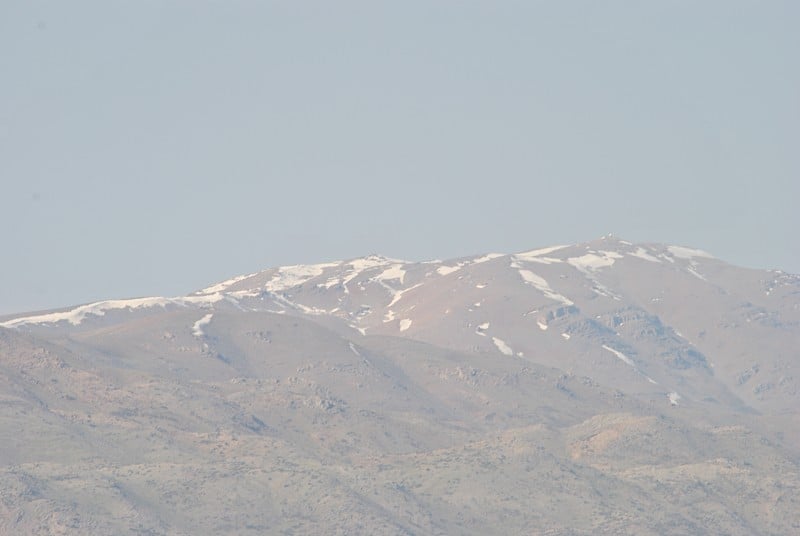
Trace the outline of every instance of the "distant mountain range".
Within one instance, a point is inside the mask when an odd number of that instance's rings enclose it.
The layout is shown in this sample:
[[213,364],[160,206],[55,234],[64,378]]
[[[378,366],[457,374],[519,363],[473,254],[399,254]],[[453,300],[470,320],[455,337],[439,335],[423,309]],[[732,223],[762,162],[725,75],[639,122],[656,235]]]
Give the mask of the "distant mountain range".
[[273,268],[227,280],[183,297],[122,299],[0,319],[0,533],[39,534],[602,534],[800,534],[800,275],[733,267],[703,251],[680,246],[632,243],[608,235],[592,242],[543,248],[515,254],[490,253],[443,261],[410,262],[374,255],[345,261]]

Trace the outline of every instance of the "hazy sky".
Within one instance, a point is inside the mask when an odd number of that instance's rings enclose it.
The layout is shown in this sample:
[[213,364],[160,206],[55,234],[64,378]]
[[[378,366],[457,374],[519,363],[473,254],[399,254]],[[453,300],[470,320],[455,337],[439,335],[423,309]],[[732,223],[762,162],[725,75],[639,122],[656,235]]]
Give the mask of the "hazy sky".
[[800,1],[452,1],[352,2],[152,1],[44,2],[0,0],[0,312],[31,310],[115,297],[183,294],[219,280],[275,265],[326,261],[377,253],[418,261],[492,251],[508,252],[588,240],[610,232],[628,240],[676,243],[699,247],[735,264],[800,272],[800,31]]

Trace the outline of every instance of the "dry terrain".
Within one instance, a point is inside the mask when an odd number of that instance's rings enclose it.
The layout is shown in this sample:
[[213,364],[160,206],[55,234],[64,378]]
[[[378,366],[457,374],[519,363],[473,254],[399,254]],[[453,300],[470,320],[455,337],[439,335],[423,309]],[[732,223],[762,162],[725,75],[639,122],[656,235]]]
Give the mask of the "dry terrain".
[[61,310],[6,316],[0,322],[0,534],[388,534],[564,534],[719,534],[742,535],[800,534],[800,276],[734,267],[695,249],[655,244],[632,244],[610,236],[588,243],[509,254],[486,254],[446,261],[408,262],[376,256],[317,265],[274,268],[222,282],[188,296],[108,301]]

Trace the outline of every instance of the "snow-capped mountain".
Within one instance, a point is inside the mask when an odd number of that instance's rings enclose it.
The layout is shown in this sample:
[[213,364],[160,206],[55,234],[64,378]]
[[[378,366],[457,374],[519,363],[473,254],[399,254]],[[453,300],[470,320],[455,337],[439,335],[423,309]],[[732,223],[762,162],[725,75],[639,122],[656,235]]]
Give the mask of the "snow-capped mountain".
[[[800,526],[796,500],[775,489],[797,489],[800,429],[800,276],[734,267],[701,250],[675,245],[635,244],[609,236],[588,243],[549,247],[511,254],[492,253],[442,261],[409,262],[375,255],[343,261],[273,268],[233,278],[182,297],[103,301],[68,309],[0,318],[5,376],[0,393],[11,404],[33,404],[37,431],[66,441],[69,462],[19,442],[0,450],[17,467],[16,486],[28,490],[25,478],[46,482],[48,508],[58,513],[66,489],[55,476],[72,467],[86,467],[91,482],[121,482],[113,508],[127,508],[155,533],[221,531],[224,515],[190,490],[176,491],[174,477],[157,479],[156,491],[145,491],[146,467],[167,463],[176,472],[179,457],[197,471],[220,472],[218,453],[243,461],[254,487],[241,492],[247,501],[271,489],[267,513],[238,503],[243,521],[234,532],[248,533],[246,526],[311,533],[330,526],[346,530],[355,521],[371,533],[493,533],[536,525],[553,533],[618,532],[634,520],[640,533],[685,533],[723,525],[727,533],[769,533]],[[169,516],[152,506],[168,493],[198,506],[197,519]],[[715,483],[696,497],[719,506],[712,517],[699,503],[667,498],[670,492],[685,491],[692,478]],[[760,506],[773,512],[767,520],[755,513],[741,516],[735,487],[753,484]],[[7,517],[31,511],[26,497],[14,491],[2,527],[28,527]],[[77,506],[69,511],[111,530],[132,526],[110,521],[105,513]],[[279,466],[287,459],[295,469],[283,499],[276,483],[252,472],[287,481]],[[238,471],[205,480],[210,489],[229,489]],[[10,435],[25,419],[16,411],[1,430]],[[329,505],[302,506],[308,498],[334,497]],[[485,485],[483,493],[458,483],[473,477]],[[516,508],[530,500],[542,507],[526,513]],[[495,517],[503,504],[510,509],[507,523]],[[118,444],[123,439],[139,446],[132,450]],[[117,458],[100,447],[122,450]],[[529,482],[518,471],[532,471]],[[475,465],[494,468],[483,474]]]
[[[376,255],[344,261],[274,268],[224,281],[184,297],[103,301],[68,310],[4,320],[0,326],[24,329],[39,326],[90,326],[106,314],[127,321],[122,312],[145,314],[162,308],[202,309],[203,324],[213,322],[214,311],[260,311],[309,317],[350,337],[377,335],[406,337],[461,351],[502,354],[560,367],[606,381],[611,386],[624,377],[624,385],[655,394],[683,389],[682,403],[712,397],[759,407],[773,403],[780,407],[797,407],[798,386],[793,359],[800,345],[799,277],[777,272],[765,272],[732,267],[703,251],[680,246],[635,244],[607,236],[587,244],[549,247],[515,254],[490,253],[446,261],[409,262]],[[764,353],[773,361],[786,364],[763,366]]]

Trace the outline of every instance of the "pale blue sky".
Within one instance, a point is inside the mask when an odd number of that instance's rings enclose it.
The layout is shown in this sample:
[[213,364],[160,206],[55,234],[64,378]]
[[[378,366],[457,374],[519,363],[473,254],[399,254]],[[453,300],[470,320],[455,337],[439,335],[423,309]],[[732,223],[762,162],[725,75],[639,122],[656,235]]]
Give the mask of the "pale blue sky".
[[0,226],[0,312],[30,310],[116,297],[183,294],[227,277],[276,265],[315,262],[378,253],[413,260],[494,251],[506,252],[592,239],[609,232],[629,240],[677,243],[702,248],[734,264],[800,272],[798,200],[800,196],[800,3],[793,1],[328,2],[160,1],[39,2],[0,0]]

